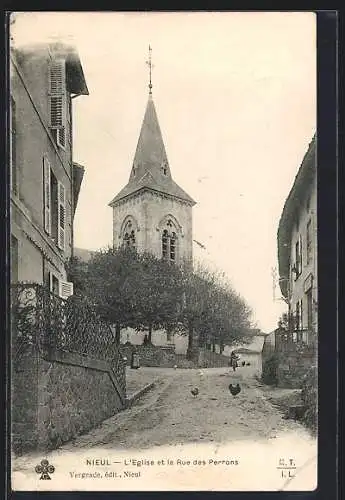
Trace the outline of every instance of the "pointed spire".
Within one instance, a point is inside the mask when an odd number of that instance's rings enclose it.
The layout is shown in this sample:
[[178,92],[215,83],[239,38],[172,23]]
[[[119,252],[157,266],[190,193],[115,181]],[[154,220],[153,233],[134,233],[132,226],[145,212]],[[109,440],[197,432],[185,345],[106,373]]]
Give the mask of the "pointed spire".
[[168,164],[167,157],[163,140],[154,103],[152,96],[149,96],[137,146],[134,158],[133,165],[135,172],[132,168],[131,179],[134,173],[137,178],[142,176],[149,170],[152,175],[161,177],[162,175],[166,176],[170,176],[170,171]]
[[149,46],[149,60],[146,61],[149,67],[149,96],[133,162],[129,180],[127,184],[110,203],[110,206],[120,200],[143,188],[147,188],[154,191],[164,193],[188,202],[192,205],[196,204],[193,199],[173,181],[160,128],[154,102],[152,98],[152,71],[151,46]]

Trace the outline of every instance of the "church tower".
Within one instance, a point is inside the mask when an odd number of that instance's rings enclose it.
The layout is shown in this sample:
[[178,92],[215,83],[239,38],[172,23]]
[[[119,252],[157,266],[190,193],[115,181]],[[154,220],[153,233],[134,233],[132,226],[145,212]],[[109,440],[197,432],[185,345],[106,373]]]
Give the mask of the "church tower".
[[113,211],[113,244],[115,248],[123,245],[134,246],[139,252],[146,251],[151,253],[160,258],[179,263],[192,261],[192,208],[196,203],[185,191],[174,182],[165,149],[152,95],[151,70],[151,48],[148,62],[150,70],[149,96],[128,183],[114,198],[109,204]]

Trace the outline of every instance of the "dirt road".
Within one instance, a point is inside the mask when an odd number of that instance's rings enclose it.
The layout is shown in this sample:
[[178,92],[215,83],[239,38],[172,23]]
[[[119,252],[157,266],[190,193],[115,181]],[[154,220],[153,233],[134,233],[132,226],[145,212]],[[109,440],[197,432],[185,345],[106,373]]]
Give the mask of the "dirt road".
[[[250,367],[241,367],[234,373],[228,369],[182,370],[141,368],[142,376],[150,374],[152,379],[160,377],[154,390],[143,397],[137,405],[109,419],[98,428],[76,439],[72,446],[94,446],[106,448],[146,448],[192,442],[212,442],[219,443],[242,439],[247,440],[265,440],[276,437],[278,433],[289,431],[305,433],[306,431],[297,422],[282,420],[282,414],[266,400],[260,384],[250,373]],[[234,397],[230,393],[228,387],[230,382],[234,384],[239,383],[241,388],[240,394]],[[197,386],[200,393],[195,398],[190,391]]]
[[[105,421],[98,427],[44,456],[56,468],[51,481],[40,481],[34,468],[42,459],[42,454],[37,453],[17,458],[13,465],[12,478],[16,489],[26,490],[40,490],[139,491],[188,490],[245,491],[290,489],[305,490],[315,489],[316,483],[316,443],[302,426],[293,421],[282,419],[282,414],[265,399],[266,390],[255,378],[249,367],[241,367],[235,374],[224,368],[196,370],[142,368],[134,375],[147,383],[160,377],[153,391],[149,392],[134,406]],[[292,458],[297,467],[292,472],[278,469],[282,460],[289,464]],[[235,398],[231,395],[228,388],[230,382],[240,384],[242,390]],[[190,391],[197,386],[200,394],[194,398]],[[102,460],[105,465],[94,465],[93,459]]]

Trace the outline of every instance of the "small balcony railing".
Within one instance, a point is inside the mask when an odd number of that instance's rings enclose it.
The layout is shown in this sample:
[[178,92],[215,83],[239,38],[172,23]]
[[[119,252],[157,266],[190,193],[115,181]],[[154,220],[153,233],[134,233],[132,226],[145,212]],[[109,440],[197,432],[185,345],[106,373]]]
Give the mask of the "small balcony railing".
[[291,331],[276,331],[275,346],[275,350],[286,351],[303,351],[307,353],[309,352],[312,353],[316,352],[317,348],[317,341],[315,333],[310,329],[298,329]]

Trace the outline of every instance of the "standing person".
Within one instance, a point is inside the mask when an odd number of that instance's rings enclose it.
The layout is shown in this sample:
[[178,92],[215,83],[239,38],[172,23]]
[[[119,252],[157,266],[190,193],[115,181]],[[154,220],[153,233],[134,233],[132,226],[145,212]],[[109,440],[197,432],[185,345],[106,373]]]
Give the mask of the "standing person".
[[233,351],[232,351],[230,356],[230,360],[229,364],[233,369],[234,373],[235,372],[238,365],[237,362],[237,356],[235,352]]

